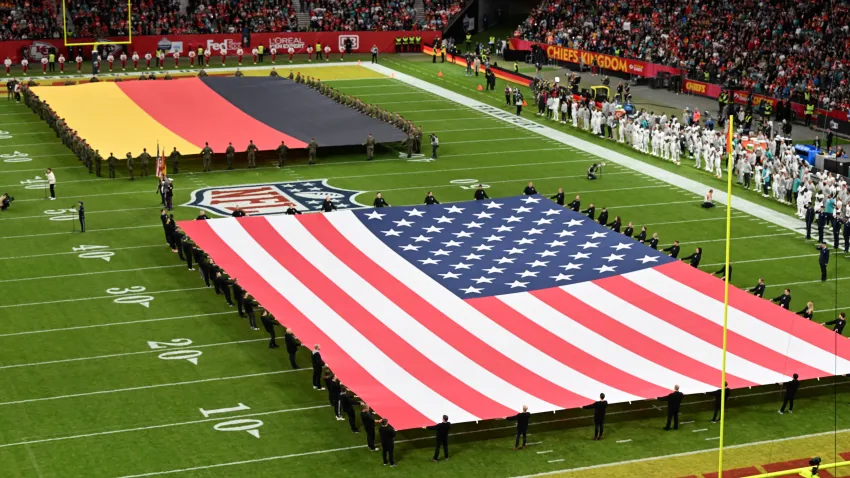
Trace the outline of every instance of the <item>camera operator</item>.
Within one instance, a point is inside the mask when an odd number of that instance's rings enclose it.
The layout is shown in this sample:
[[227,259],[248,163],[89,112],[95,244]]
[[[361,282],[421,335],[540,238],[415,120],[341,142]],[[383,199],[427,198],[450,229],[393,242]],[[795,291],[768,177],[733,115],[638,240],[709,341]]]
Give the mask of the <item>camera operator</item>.
[[7,193],[3,193],[0,197],[0,211],[4,211],[4,212],[8,209],[15,198],[11,196]]

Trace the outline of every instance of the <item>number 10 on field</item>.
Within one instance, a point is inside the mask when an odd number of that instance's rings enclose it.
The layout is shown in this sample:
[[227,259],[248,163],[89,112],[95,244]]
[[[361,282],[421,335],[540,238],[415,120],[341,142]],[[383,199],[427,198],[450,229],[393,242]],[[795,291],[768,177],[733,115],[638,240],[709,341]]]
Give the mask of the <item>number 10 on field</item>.
[[[256,438],[260,438],[260,433],[259,429],[263,424],[262,420],[252,419],[233,419],[217,423],[212,427],[217,431],[245,431]],[[234,407],[207,410],[202,408],[198,409],[204,417],[208,418],[212,415],[248,410],[251,408],[243,403],[239,403]]]

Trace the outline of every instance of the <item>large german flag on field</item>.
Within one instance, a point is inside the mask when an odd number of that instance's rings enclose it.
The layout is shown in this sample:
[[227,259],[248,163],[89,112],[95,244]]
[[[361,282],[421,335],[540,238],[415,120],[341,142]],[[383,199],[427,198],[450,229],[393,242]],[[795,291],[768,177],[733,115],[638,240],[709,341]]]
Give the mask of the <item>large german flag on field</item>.
[[283,140],[290,149],[305,148],[313,137],[321,147],[361,144],[371,132],[379,143],[402,141],[407,135],[390,125],[365,116],[351,108],[344,107],[309,87],[279,78],[204,77],[170,81],[156,80],[152,81],[102,82],[60,87],[34,87],[33,92],[52,107],[67,124],[104,156],[112,153],[121,158],[128,152],[137,155],[145,148],[153,152],[159,143],[169,148],[176,147],[182,154],[197,154],[207,142],[215,152],[222,153],[231,141],[237,151],[244,151],[251,140],[260,150],[275,150]]

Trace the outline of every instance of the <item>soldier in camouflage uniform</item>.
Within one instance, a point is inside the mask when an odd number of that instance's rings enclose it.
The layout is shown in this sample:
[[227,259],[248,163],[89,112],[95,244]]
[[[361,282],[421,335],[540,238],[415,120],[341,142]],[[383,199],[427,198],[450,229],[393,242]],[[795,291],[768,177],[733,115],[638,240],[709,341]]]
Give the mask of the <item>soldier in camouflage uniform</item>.
[[367,160],[369,161],[373,160],[375,145],[375,140],[371,133],[367,137],[365,143],[367,156]]
[[288,148],[282,139],[281,143],[277,149],[278,155],[278,163],[277,167],[280,168],[284,166],[287,154]]
[[94,153],[95,170],[97,177],[102,177],[101,170],[102,163],[103,157],[99,154],[99,150],[95,150]]
[[257,148],[254,144],[252,140],[249,140],[249,144],[246,150],[247,152],[248,166],[251,170],[256,168],[256,154]]
[[318,146],[314,138],[311,138],[310,142],[308,145],[308,153],[309,157],[308,164],[315,164],[316,160],[317,148]]
[[143,148],[143,153],[139,157],[142,169],[142,176],[147,177],[148,175],[148,166],[151,156],[147,153],[146,148]]
[[117,160],[112,152],[110,155],[107,159],[108,168],[109,174],[109,178],[114,180],[115,176],[115,168]]
[[232,170],[233,168],[233,162],[235,153],[235,149],[232,144],[233,143],[229,143],[228,148],[227,146],[226,152],[227,170]]
[[134,180],[134,159],[131,153],[128,152],[126,156],[128,172],[129,176],[129,180]]

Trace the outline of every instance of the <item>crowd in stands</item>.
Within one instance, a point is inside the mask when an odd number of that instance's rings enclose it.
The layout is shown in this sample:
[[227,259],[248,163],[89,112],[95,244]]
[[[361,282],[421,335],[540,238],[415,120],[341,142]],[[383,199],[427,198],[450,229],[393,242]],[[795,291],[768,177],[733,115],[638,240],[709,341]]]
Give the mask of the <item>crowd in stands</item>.
[[847,84],[850,38],[850,2],[843,0],[828,2],[798,2],[791,0],[711,0],[678,2],[673,0],[622,0],[602,6],[593,0],[544,0],[516,30],[515,35],[524,39],[636,59],[683,68],[690,78],[727,85],[736,85],[759,93],[782,98],[799,98],[806,90],[815,94],[821,107],[836,107],[850,103],[850,89]]
[[[425,0],[425,12],[417,16],[413,0],[307,0],[300,2],[301,13],[309,13],[309,24],[299,24],[293,0],[189,0],[185,13],[181,12],[180,0],[133,0],[132,27],[134,35],[192,34],[201,33],[282,32],[290,31],[435,30],[445,27],[450,18],[461,9],[462,0]],[[61,8],[57,9],[57,1],[8,0],[0,4],[0,40],[62,38],[63,27]],[[127,2],[113,0],[67,0],[69,36],[79,38],[123,36],[128,34]]]

